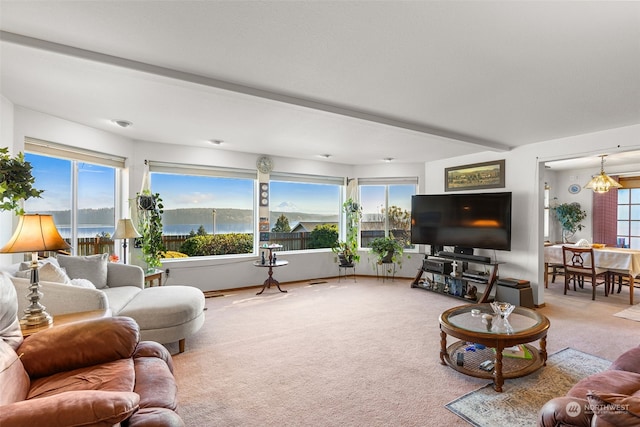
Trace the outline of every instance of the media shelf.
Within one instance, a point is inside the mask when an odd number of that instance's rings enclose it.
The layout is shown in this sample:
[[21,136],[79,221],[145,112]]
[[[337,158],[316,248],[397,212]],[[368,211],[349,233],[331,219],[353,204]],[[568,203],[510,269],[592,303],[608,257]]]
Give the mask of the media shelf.
[[[491,261],[489,257],[449,253],[440,253],[435,257],[426,255],[423,264],[411,285],[412,288],[418,288],[460,299],[470,303],[485,303],[490,301],[491,292],[498,276],[498,267],[500,263]],[[478,271],[469,268],[469,265],[482,266],[482,270]],[[485,287],[483,291],[478,290],[477,284]],[[429,274],[423,281],[422,277],[425,272]],[[476,291],[472,289],[476,285]]]

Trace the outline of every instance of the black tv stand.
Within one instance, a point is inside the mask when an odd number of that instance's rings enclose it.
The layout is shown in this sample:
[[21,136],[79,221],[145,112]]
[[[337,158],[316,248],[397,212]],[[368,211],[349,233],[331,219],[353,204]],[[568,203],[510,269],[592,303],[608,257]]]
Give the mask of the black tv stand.
[[488,264],[491,263],[491,257],[487,256],[458,253],[444,251],[440,251],[437,255],[438,257],[447,259],[476,262]]
[[[440,251],[436,257],[426,255],[422,266],[418,271],[414,280],[411,284],[411,288],[418,288],[462,299],[470,303],[490,303],[493,287],[497,280],[499,263],[492,261],[491,257],[456,253]],[[462,271],[451,271],[451,260],[462,262]],[[482,274],[475,270],[468,269],[466,262],[484,266]],[[422,275],[426,272],[430,275],[422,281]],[[477,290],[478,286],[485,291]]]

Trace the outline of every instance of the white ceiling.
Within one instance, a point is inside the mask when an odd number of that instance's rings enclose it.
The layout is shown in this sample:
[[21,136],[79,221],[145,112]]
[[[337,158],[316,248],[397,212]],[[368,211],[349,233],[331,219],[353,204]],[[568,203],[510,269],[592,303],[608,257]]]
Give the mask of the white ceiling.
[[[640,2],[288,1],[0,1],[0,91],[14,104],[135,139],[206,147],[208,139],[224,139],[224,144],[211,150],[229,150],[310,159],[330,153],[329,161],[348,164],[374,164],[389,156],[399,162],[425,161],[489,150],[504,150],[531,143],[640,123]],[[125,119],[134,123],[129,129],[116,128],[109,119]]]

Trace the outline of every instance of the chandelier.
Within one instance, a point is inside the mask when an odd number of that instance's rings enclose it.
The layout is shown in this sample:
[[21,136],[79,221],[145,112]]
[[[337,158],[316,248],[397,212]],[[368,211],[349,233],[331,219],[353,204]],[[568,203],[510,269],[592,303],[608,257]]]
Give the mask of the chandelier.
[[604,163],[606,155],[601,155],[601,170],[599,175],[594,176],[584,188],[592,189],[595,193],[604,193],[608,192],[612,188],[620,188],[623,186],[613,179],[604,172]]

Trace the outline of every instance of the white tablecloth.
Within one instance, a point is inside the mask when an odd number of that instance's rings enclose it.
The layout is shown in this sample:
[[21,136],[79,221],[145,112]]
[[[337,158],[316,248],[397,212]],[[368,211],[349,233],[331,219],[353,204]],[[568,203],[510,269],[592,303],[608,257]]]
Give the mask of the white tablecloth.
[[[640,250],[621,248],[606,247],[601,249],[594,249],[595,266],[601,268],[630,275],[634,277],[640,275]],[[551,264],[563,264],[562,249],[562,245],[554,245],[552,246],[545,246],[544,251],[544,262]]]

